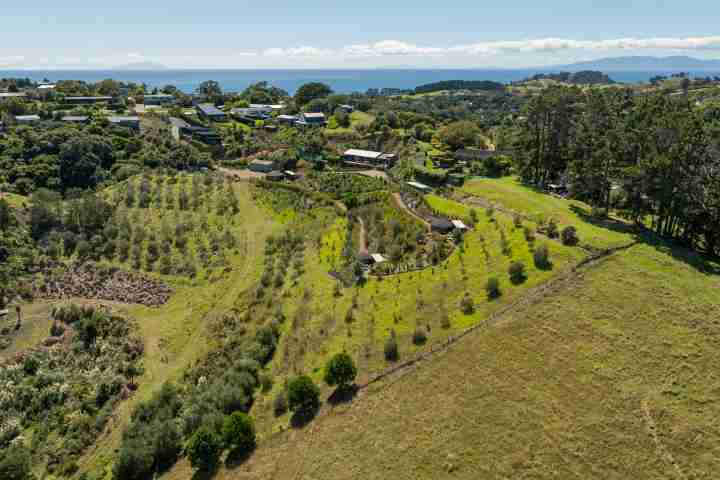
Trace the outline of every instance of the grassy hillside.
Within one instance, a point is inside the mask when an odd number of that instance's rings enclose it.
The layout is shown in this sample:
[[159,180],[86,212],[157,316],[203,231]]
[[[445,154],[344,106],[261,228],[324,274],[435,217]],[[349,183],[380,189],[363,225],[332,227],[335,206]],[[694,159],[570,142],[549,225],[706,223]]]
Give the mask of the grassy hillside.
[[333,408],[305,430],[278,435],[264,444],[244,467],[218,475],[217,479],[284,478],[408,478],[621,478],[713,478],[720,465],[718,460],[720,407],[714,399],[720,387],[714,368],[720,357],[714,338],[720,333],[715,319],[720,313],[720,276],[700,272],[673,253],[642,245],[626,250],[583,272],[552,294],[513,311],[497,325],[471,334],[444,354],[362,393],[353,404]]
[[604,225],[590,223],[589,218],[591,211],[590,207],[582,202],[555,197],[532,189],[522,184],[514,177],[505,177],[500,179],[477,179],[468,182],[459,190],[464,193],[476,196],[528,217],[536,222],[553,218],[561,227],[569,225],[575,226],[582,242],[597,248],[605,248],[623,245],[629,242],[632,237],[627,227],[618,222],[608,222]]

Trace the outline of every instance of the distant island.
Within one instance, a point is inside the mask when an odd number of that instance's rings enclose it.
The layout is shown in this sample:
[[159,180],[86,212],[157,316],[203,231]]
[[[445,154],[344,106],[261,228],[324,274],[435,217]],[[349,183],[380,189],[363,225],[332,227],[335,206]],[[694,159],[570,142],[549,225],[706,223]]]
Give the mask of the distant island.
[[584,70],[577,72],[541,73],[532,76],[518,83],[522,83],[530,81],[545,80],[551,80],[563,83],[577,85],[610,85],[616,83],[616,82],[603,72],[591,70]]
[[143,62],[135,62],[119,66],[114,67],[110,70],[119,70],[138,71],[161,70],[166,70],[169,68],[161,63],[149,61],[145,61]]
[[594,70],[613,71],[623,70],[627,71],[648,70],[720,70],[720,60],[702,59],[686,56],[670,56],[664,57],[642,56],[624,56],[622,57],[611,57],[559,66],[555,68],[563,70],[575,71],[582,70]]
[[437,92],[442,91],[471,90],[469,91],[491,91],[496,90],[500,91],[504,90],[504,84],[497,82],[484,80],[476,81],[454,80],[431,83],[419,86],[414,89],[416,94]]

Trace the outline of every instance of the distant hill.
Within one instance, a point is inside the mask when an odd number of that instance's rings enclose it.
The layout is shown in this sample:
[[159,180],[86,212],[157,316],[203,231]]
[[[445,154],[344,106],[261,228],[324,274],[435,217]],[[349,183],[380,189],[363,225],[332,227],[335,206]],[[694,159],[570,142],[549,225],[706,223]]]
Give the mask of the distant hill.
[[483,80],[479,81],[450,80],[452,81],[443,81],[422,85],[415,88],[415,94],[428,93],[442,91],[471,90],[472,91],[502,91],[506,87],[501,83]]
[[164,70],[168,69],[168,67],[160,63],[148,61],[144,62],[138,62],[130,63],[125,65],[113,67],[112,70]]
[[557,67],[558,69],[574,71],[583,70],[601,70],[605,71],[622,70],[720,70],[720,60],[712,60],[700,59],[687,56],[673,56],[663,57],[641,56],[624,56],[622,57],[612,57],[582,62],[578,62]]
[[519,83],[530,81],[543,80],[553,80],[557,82],[579,85],[608,85],[616,83],[607,75],[600,71],[586,70],[575,72],[543,73],[537,74]]

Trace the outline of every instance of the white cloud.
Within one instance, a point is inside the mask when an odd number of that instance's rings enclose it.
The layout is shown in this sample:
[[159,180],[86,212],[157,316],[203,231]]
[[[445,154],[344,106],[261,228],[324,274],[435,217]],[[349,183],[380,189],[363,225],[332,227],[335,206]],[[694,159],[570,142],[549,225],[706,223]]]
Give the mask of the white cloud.
[[278,57],[327,57],[331,56],[346,57],[421,56],[448,56],[452,55],[487,56],[509,53],[521,53],[556,52],[573,50],[588,51],[633,50],[667,50],[680,51],[703,50],[720,50],[720,36],[708,36],[704,37],[668,38],[624,38],[600,40],[582,40],[562,38],[549,38],[483,42],[445,47],[431,46],[423,46],[397,40],[385,40],[373,43],[349,45],[335,50],[306,46],[286,48],[271,48],[262,52],[263,56]]
[[261,53],[265,56],[276,57],[322,57],[331,56],[337,53],[329,49],[324,49],[308,46],[298,46],[300,47],[284,48],[268,48]]

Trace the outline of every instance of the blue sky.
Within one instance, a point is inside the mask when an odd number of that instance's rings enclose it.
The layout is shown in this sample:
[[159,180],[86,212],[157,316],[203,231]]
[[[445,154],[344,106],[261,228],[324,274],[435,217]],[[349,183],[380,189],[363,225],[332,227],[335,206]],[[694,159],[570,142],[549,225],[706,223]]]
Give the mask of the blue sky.
[[720,0],[667,1],[663,0],[598,0],[512,1],[452,0],[444,1],[372,0],[354,1],[280,0],[258,1],[224,0],[125,1],[105,2],[82,0],[34,0],[30,2],[14,1],[0,7],[0,68],[102,68],[146,61],[159,62],[171,67],[210,68],[297,67],[516,67],[550,65],[617,55],[688,55],[704,58],[720,58]]

